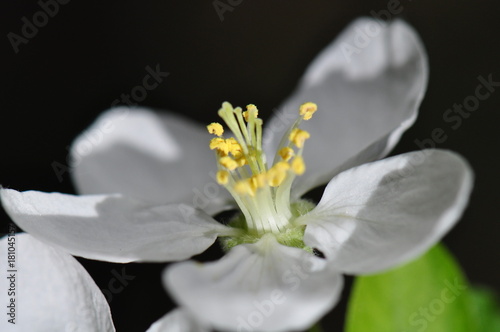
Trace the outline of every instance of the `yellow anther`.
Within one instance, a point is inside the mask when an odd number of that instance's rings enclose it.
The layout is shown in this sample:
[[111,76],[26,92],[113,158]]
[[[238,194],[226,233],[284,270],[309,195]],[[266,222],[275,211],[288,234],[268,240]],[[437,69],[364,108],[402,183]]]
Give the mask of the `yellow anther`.
[[298,148],[302,148],[306,139],[310,138],[310,134],[306,131],[298,128],[294,128],[291,132],[289,136],[289,140],[295,144]]
[[216,179],[218,183],[218,184],[223,185],[227,184],[229,179],[229,172],[228,172],[224,170],[221,170],[216,173]]
[[261,173],[255,175],[250,178],[250,182],[251,188],[255,191],[260,188],[264,187],[266,184],[266,175],[265,173]]
[[248,111],[245,111],[242,113],[245,120],[247,123],[249,120],[249,115]]
[[234,170],[238,167],[238,163],[235,160],[228,156],[223,156],[225,157],[220,158],[219,163],[224,167],[229,170],[233,171]]
[[290,166],[287,162],[281,161],[279,163],[278,161],[275,165],[274,164],[272,168],[275,168],[279,170],[283,170],[285,171],[289,169],[290,167]]
[[219,137],[223,134],[224,130],[222,125],[220,123],[214,122],[207,126],[207,129],[210,134],[214,134]]
[[248,179],[247,180],[243,180],[239,181],[235,184],[234,189],[238,194],[243,195],[248,195],[253,196],[255,195],[255,191],[253,190],[251,185]]
[[224,139],[222,138],[220,138],[216,137],[218,138],[213,138],[210,142],[209,146],[211,150],[212,150],[216,149],[221,155],[225,156],[229,153],[229,149],[228,145]]
[[240,167],[241,167],[247,164],[247,161],[243,154],[241,154],[238,158],[234,157],[236,158],[235,160],[237,163],[239,168]]
[[287,172],[290,167],[291,166],[287,163],[283,161],[277,163],[268,171],[267,176],[267,181],[269,186],[276,187],[280,185],[285,179],[287,175]]
[[310,102],[305,103],[299,106],[299,114],[281,139],[273,157],[273,163],[269,165],[266,160],[268,156],[263,150],[263,121],[258,116],[259,111],[255,105],[249,103],[244,111],[239,107],[234,108],[230,103],[224,102],[218,113],[223,121],[210,123],[207,127],[208,132],[215,135],[211,137],[210,148],[216,154],[218,170],[214,177],[217,183],[227,189],[241,209],[247,229],[256,235],[260,236],[266,233],[276,233],[288,230],[294,216],[293,197],[290,193],[295,177],[306,173],[306,166],[302,157],[305,141],[310,138],[310,133],[298,128],[303,120],[309,120],[317,110],[317,104]]
[[306,169],[305,164],[302,157],[300,156],[296,156],[291,163],[291,167],[294,173],[298,175],[302,175],[305,171]]
[[254,115],[259,115],[257,114],[258,110],[257,107],[253,104],[248,104],[246,107],[247,111],[255,111],[256,114]]
[[282,158],[285,161],[289,161],[294,155],[294,150],[288,147],[283,147],[285,148],[280,149],[278,153]]
[[315,103],[309,102],[305,102],[307,103],[302,104],[299,109],[299,114],[304,118],[302,119],[307,120],[311,119],[313,114],[317,111],[317,106]]
[[233,137],[229,137],[231,138],[226,139],[226,143],[232,145],[238,145],[239,147],[239,144],[235,138]]
[[243,112],[243,115],[246,121],[249,122],[249,116],[252,116],[254,119],[257,118],[258,114],[258,110],[256,106],[252,104],[250,104],[246,106],[247,110]]
[[237,159],[241,158],[243,153],[242,152],[242,148],[240,144],[232,137],[225,140],[226,143],[228,148],[228,151]]

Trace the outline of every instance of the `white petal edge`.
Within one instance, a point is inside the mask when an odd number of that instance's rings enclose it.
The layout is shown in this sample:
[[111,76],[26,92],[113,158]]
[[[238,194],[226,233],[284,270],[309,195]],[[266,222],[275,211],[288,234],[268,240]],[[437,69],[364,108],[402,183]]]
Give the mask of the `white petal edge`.
[[188,312],[182,308],[178,308],[173,310],[165,315],[157,321],[151,325],[151,327],[145,332],[209,332],[212,330],[199,322]]
[[[305,142],[304,157],[307,167],[305,174],[295,180],[293,191],[294,198],[298,198],[307,191],[317,186],[324,184],[341,171],[363,163],[381,158],[388,154],[399,140],[404,131],[414,123],[428,80],[428,65],[425,50],[416,32],[403,21],[397,20],[387,23],[369,18],[360,18],[349,25],[332,44],[326,47],[310,65],[295,92],[282,104],[265,129],[264,143],[267,154],[274,154],[278,143],[288,127],[298,117],[298,108],[302,103],[310,101],[317,103],[319,109],[311,120],[302,123],[301,127],[311,133],[311,138]],[[360,52],[347,57],[345,49],[349,46],[354,47]],[[366,37],[366,45],[360,42],[363,32]]]
[[[0,297],[4,313],[0,322],[0,331],[91,331],[108,332],[115,331],[113,324],[109,307],[102,293],[85,269],[70,255],[38,241],[26,233],[4,236],[0,241],[1,252],[0,265],[4,277],[0,278]],[[14,299],[16,315],[15,325],[8,322],[9,316],[5,314],[6,307],[10,302]],[[14,268],[8,265],[7,253],[10,247],[15,249],[14,272],[8,272]],[[11,273],[15,275],[14,295],[10,296],[7,291],[11,286],[8,277]]]
[[297,222],[307,225],[304,238],[306,244],[323,252],[336,268],[346,273],[356,274],[375,273],[405,262],[420,255],[443,237],[460,218],[467,204],[473,183],[473,174],[469,164],[460,156],[447,150],[425,150],[405,154],[353,168],[340,174],[330,181],[318,206],[308,214],[299,218]]
[[208,146],[211,137],[205,128],[173,114],[158,114],[146,108],[115,107],[105,112],[86,130],[76,138],[71,147],[71,174],[80,194],[99,194],[120,193],[126,196],[160,204],[171,203],[186,203],[212,214],[226,207],[229,195],[215,181],[216,164],[213,153]]
[[35,191],[18,192],[11,189],[0,189],[0,196],[4,209],[18,226],[40,240],[65,250],[73,255],[99,260],[124,263],[135,261],[155,261],[159,262],[183,260],[200,253],[213,244],[218,235],[233,232],[230,228],[218,223],[208,215],[187,205],[175,204],[155,206],[118,195],[95,195],[79,196],[56,193],[47,193]]
[[266,235],[258,243],[238,245],[219,261],[203,264],[191,261],[175,264],[169,267],[164,275],[164,282],[171,295],[181,306],[187,308],[201,319],[210,323],[215,328],[226,331],[286,331],[307,329],[315,323],[337,303],[342,286],[342,276],[328,267],[326,261],[300,249],[279,245],[271,235]]

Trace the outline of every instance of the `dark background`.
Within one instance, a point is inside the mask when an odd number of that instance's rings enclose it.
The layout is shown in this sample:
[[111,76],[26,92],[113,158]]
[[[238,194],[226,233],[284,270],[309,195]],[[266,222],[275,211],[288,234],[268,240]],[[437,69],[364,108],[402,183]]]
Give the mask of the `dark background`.
[[[227,100],[237,105],[256,104],[265,119],[291,91],[309,62],[326,45],[355,17],[387,9],[388,1],[253,1],[245,0],[225,13],[222,22],[211,1],[71,1],[59,7],[59,12],[15,53],[6,35],[10,32],[21,34],[22,16],[31,19],[40,8],[36,1],[11,0],[0,3],[1,44],[0,101],[1,116],[0,185],[20,190],[36,190],[75,193],[68,174],[59,182],[51,165],[55,161],[65,164],[67,149],[73,139],[119,96],[142,82],[146,66],[160,65],[161,70],[171,73],[141,104],[160,109],[173,110],[203,124],[212,121],[221,102]],[[475,187],[470,204],[460,223],[445,237],[445,242],[460,262],[472,282],[500,290],[500,271],[499,216],[495,212],[499,206],[500,170],[498,112],[500,105],[500,89],[493,94],[455,130],[443,121],[443,113],[455,103],[462,103],[465,97],[473,95],[480,75],[500,81],[500,7],[496,1],[460,1],[402,0],[400,16],[413,25],[420,35],[428,52],[430,64],[430,83],[417,122],[403,137],[393,154],[416,150],[415,140],[428,138],[434,128],[442,127],[448,137],[439,147],[457,151],[468,159],[476,173]],[[143,331],[173,306],[160,284],[160,274],[166,264],[125,264],[126,273],[135,277],[121,293],[113,295],[110,303],[117,331]],[[100,287],[106,289],[115,269],[120,273],[123,265],[81,260]],[[329,330],[341,331],[344,306],[340,305],[324,321]],[[6,232],[9,219],[1,213],[1,231]]]

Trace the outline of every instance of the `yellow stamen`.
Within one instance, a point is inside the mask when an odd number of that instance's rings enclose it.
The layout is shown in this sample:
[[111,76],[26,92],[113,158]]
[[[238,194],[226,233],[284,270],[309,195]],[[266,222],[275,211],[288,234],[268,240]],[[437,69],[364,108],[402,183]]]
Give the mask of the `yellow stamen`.
[[[218,164],[218,170],[215,176],[215,180],[229,191],[240,208],[246,222],[248,230],[260,235],[269,232],[278,233],[288,230],[294,214],[292,209],[290,191],[295,177],[304,173],[306,169],[302,156],[304,143],[311,136],[308,132],[298,128],[302,121],[311,119],[317,108],[316,104],[309,102],[301,105],[299,111],[300,115],[287,131],[286,135],[282,138],[270,169],[266,161],[266,156],[262,148],[262,133],[263,121],[258,116],[258,108],[252,104],[247,105],[245,113],[240,107],[233,108],[230,103],[224,102],[218,113],[225,123],[213,122],[207,126],[208,132],[215,135],[210,142],[210,149],[215,150]],[[223,123],[232,133],[229,138],[223,137],[224,131]]]
[[250,116],[254,118],[254,119],[257,118],[258,114],[258,110],[255,105],[251,104],[247,105],[247,110],[243,112],[243,117],[245,118],[246,122],[249,122]]
[[207,129],[210,134],[214,134],[219,137],[223,134],[224,130],[222,125],[220,123],[214,122],[207,126]]
[[229,179],[229,172],[228,172],[224,170],[221,170],[216,173],[216,179],[218,183],[218,184],[223,185],[227,184]]
[[222,166],[231,171],[235,170],[238,166],[238,164],[235,160],[228,156],[223,156],[225,157],[220,158],[219,162]]
[[299,129],[300,128],[294,128],[291,132],[289,136],[289,140],[295,144],[298,148],[302,148],[306,139],[307,139],[311,136],[310,135],[307,131]]
[[299,113],[303,118],[304,120],[308,120],[312,118],[312,116],[317,110],[317,105],[314,103],[310,102],[306,102],[300,106]]
[[255,191],[260,188],[263,188],[266,184],[266,174],[262,173],[261,174],[257,174],[251,177],[250,180],[250,184],[253,190]]
[[296,175],[302,175],[305,171],[306,169],[305,164],[302,157],[300,156],[296,156],[293,160],[291,164],[291,167],[293,171]]
[[229,153],[229,149],[228,145],[224,139],[222,138],[217,138],[219,137],[211,139],[209,147],[212,150],[216,149],[221,155],[225,156]]
[[235,159],[235,163],[236,161],[238,165],[238,167],[241,167],[247,164],[248,164],[248,162],[242,153],[240,156]]
[[228,147],[228,151],[237,159],[242,157],[243,154],[241,145],[232,137],[225,141]]
[[289,147],[285,147],[281,149],[280,149],[278,153],[282,158],[285,161],[289,161],[294,155],[294,150]]
[[238,194],[243,195],[248,195],[253,196],[255,195],[255,191],[253,190],[249,181],[245,180],[240,180],[242,181],[239,181],[235,184],[234,189]]
[[283,161],[277,163],[268,171],[267,175],[267,179],[268,185],[272,187],[276,187],[280,185],[285,179],[287,175],[287,172],[290,167],[291,166],[287,163]]

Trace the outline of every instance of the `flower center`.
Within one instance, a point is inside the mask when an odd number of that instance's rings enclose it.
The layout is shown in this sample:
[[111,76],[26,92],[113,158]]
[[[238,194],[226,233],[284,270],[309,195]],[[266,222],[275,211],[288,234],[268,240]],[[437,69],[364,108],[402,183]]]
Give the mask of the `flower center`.
[[269,167],[262,146],[262,131],[263,121],[258,116],[258,111],[255,105],[248,105],[245,112],[239,107],[233,108],[230,103],[224,102],[218,113],[232,133],[234,137],[224,138],[224,127],[219,123],[212,123],[207,126],[208,131],[216,136],[210,142],[210,149],[216,151],[218,170],[216,177],[219,184],[225,187],[232,195],[242,212],[240,219],[236,220],[237,226],[246,229],[247,235],[259,237],[266,233],[272,233],[279,237],[291,231],[291,221],[297,217],[303,207],[290,203],[290,190],[295,177],[301,175],[305,172],[305,165],[302,156],[305,141],[310,137],[309,133],[298,128],[302,120],[309,120],[317,109],[316,104],[309,102],[300,106],[298,118],[285,134],[281,141],[271,166]]

